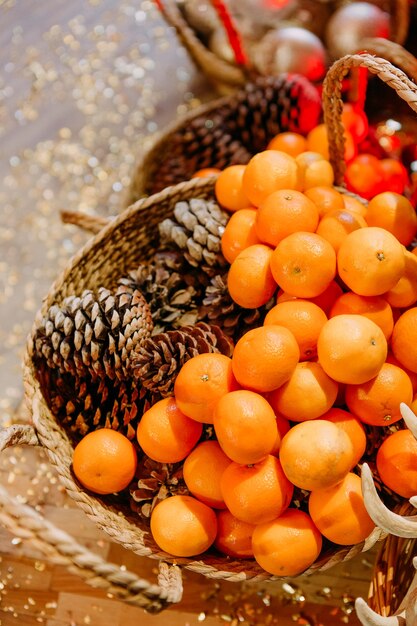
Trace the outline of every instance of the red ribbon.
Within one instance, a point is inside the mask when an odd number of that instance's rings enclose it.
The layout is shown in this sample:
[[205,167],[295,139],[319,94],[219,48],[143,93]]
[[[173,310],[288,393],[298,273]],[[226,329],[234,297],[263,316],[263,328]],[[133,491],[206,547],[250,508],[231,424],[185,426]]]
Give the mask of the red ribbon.
[[238,65],[247,65],[248,61],[246,54],[244,51],[240,36],[229,11],[225,3],[221,0],[211,0],[211,4],[215,9],[224,27],[230,44],[234,54],[235,60]]

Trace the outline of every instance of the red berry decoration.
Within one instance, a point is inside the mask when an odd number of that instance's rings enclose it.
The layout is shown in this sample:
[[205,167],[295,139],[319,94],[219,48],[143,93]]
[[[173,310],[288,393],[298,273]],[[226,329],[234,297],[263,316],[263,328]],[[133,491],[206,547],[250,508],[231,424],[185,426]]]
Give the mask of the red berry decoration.
[[384,174],[380,164],[380,160],[376,157],[370,154],[358,154],[347,166],[345,174],[346,185],[349,190],[367,199],[371,198],[382,190],[382,186],[384,179]]
[[383,173],[383,187],[384,191],[390,191],[402,194],[409,183],[409,179],[406,167],[398,160],[393,158],[387,158],[385,159],[381,159],[379,163]]
[[356,144],[364,140],[368,133],[368,120],[367,116],[361,107],[358,105],[350,103],[343,103],[342,121],[344,128],[350,132],[355,140]]

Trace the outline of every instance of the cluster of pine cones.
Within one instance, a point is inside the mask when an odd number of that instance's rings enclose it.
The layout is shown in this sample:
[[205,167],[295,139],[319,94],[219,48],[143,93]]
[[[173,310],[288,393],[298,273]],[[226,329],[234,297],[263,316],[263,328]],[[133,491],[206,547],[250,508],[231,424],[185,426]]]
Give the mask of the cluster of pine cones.
[[[173,217],[160,222],[159,229],[161,246],[150,262],[141,265],[120,279],[116,289],[112,292],[104,286],[94,292],[90,290],[65,298],[62,303],[51,306],[39,325],[34,340],[35,355],[34,360],[44,396],[53,414],[75,443],[90,431],[104,427],[112,427],[133,440],[141,414],[159,399],[172,395],[176,376],[185,361],[199,353],[218,352],[231,356],[234,343],[249,328],[260,325],[272,302],[258,310],[244,310],[232,301],[227,290],[227,264],[221,252],[221,236],[229,216],[213,201],[192,199],[176,203]],[[140,479],[130,489],[132,508],[146,518],[157,501],[171,493],[185,492],[180,465],[172,466],[157,463],[145,457],[139,467]],[[212,434],[208,426],[202,437],[209,438]]]

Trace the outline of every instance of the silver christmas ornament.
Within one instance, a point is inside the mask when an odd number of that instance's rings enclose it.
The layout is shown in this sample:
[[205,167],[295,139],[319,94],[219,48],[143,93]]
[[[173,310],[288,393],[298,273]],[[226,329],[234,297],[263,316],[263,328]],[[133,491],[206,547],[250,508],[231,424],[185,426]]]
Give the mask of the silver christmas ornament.
[[294,25],[305,28],[321,38],[324,36],[326,25],[334,9],[333,3],[329,0],[300,0],[296,5],[288,17]]
[[290,26],[273,30],[266,34],[263,38],[253,49],[253,62],[257,70],[263,74],[295,73],[303,75],[312,81],[317,81],[323,78],[327,66],[326,52],[322,42],[314,33],[299,27]]
[[[379,7],[382,11],[390,12],[392,8],[393,0],[365,0],[369,3]],[[359,1],[357,0],[339,0],[333,10],[336,10],[351,3]]]
[[390,31],[390,17],[388,13],[382,10],[376,5],[366,2],[353,2],[353,3],[343,6],[333,13],[327,24],[325,36],[326,45],[330,55],[334,59],[356,52],[360,50],[361,42],[364,38],[375,37],[388,38]]
[[243,18],[249,19],[255,27],[262,26],[269,29],[278,25],[282,20],[287,19],[290,14],[298,5],[298,0],[228,0],[228,6],[233,15],[238,19]]

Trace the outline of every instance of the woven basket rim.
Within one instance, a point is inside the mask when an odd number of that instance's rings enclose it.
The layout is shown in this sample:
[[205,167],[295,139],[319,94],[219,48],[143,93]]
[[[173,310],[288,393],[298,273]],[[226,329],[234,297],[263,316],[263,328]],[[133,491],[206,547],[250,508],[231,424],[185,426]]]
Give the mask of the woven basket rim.
[[[111,237],[132,217],[141,216],[144,211],[167,201],[173,205],[179,197],[188,198],[210,194],[213,190],[214,179],[196,179],[167,188],[158,194],[139,200],[113,220],[83,246],[69,262],[64,270],[53,283],[35,319],[24,359],[24,373],[25,395],[33,414],[33,423],[40,441],[46,452],[49,460],[55,467],[67,492],[95,523],[119,543],[138,554],[180,565],[209,577],[239,581],[249,579],[258,581],[277,580],[282,578],[269,575],[253,560],[232,560],[228,557],[216,556],[206,553],[196,559],[177,558],[160,551],[151,537],[149,528],[138,518],[136,524],[126,516],[121,516],[116,509],[108,505],[100,498],[90,494],[80,488],[71,473],[72,445],[63,427],[58,424],[43,397],[32,358],[33,352],[32,338],[41,317],[52,303],[58,302],[62,296],[62,290],[71,278],[71,273],[82,265],[86,258],[98,251],[100,247],[112,241]],[[347,560],[368,549],[386,535],[379,529],[375,529],[365,541],[360,544],[341,548],[333,554],[322,556],[304,574],[326,569],[339,562]]]
[[232,101],[230,94],[212,99],[188,111],[177,119],[168,123],[156,133],[152,138],[149,145],[142,155],[135,164],[135,173],[130,185],[127,190],[125,202],[125,208],[129,208],[135,206],[136,202],[132,202],[132,197],[148,195],[145,191],[146,187],[146,183],[150,178],[154,170],[157,169],[158,159],[162,157],[163,147],[170,141],[173,134],[184,127],[189,122],[203,115],[211,114],[224,105],[228,104]]

